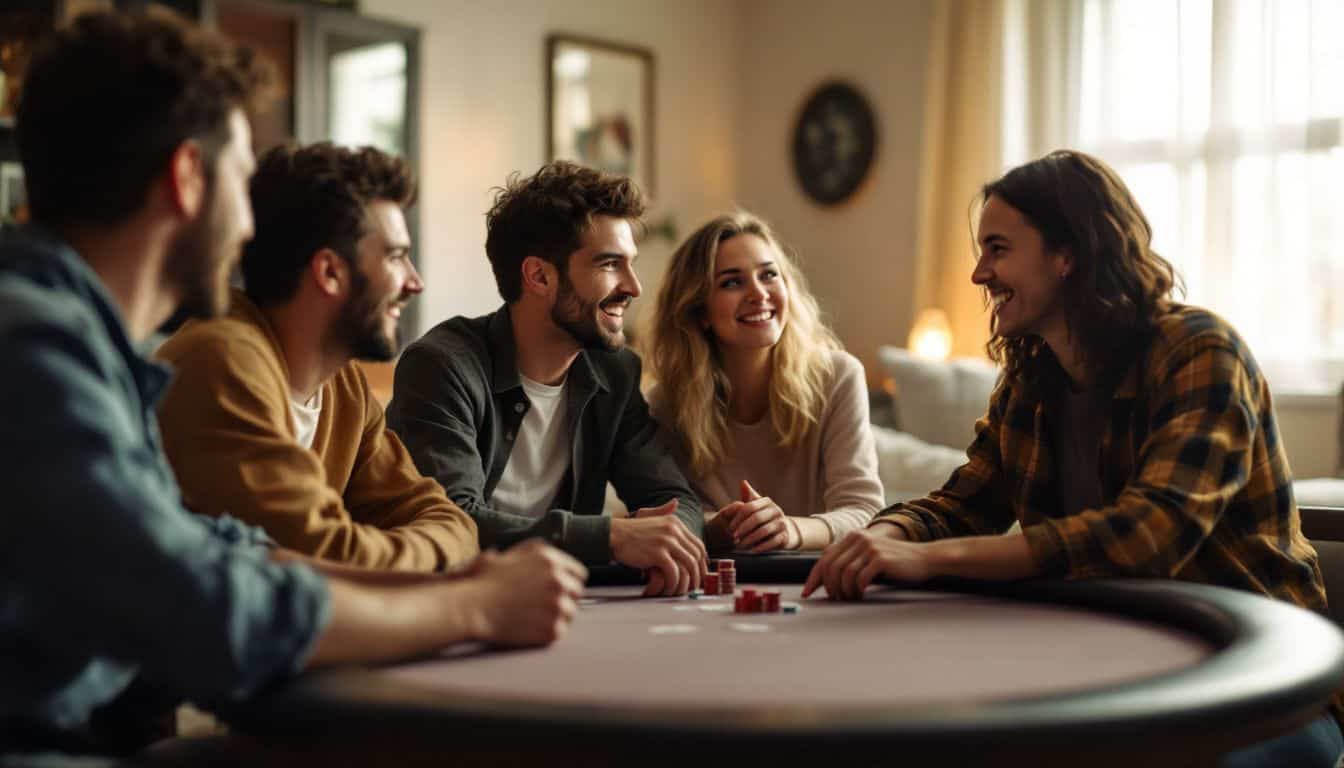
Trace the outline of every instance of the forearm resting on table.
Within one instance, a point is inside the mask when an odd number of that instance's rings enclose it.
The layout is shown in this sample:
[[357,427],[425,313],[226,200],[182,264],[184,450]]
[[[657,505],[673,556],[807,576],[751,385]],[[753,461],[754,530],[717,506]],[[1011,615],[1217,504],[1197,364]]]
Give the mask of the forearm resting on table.
[[421,655],[460,642],[477,639],[482,635],[481,620],[474,607],[478,603],[469,596],[474,586],[466,582],[445,582],[408,587],[374,586],[352,583],[337,578],[329,580],[331,619],[306,663],[307,668],[349,663],[379,663]]
[[455,576],[454,572],[427,573],[362,567],[314,557],[284,548],[276,548],[271,551],[271,560],[280,563],[302,563],[324,575],[367,586],[399,586],[440,583]]
[[801,540],[796,550],[813,551],[822,549],[832,543],[832,529],[826,522],[819,518],[807,516],[795,516],[788,519],[795,525]]
[[[1031,552],[1024,534],[1019,529],[1007,534],[950,538],[921,543],[928,558],[932,577],[945,576],[992,581],[1002,581],[1028,578],[1038,574],[1039,568]],[[905,530],[896,524],[884,521],[871,527],[874,532],[885,537],[900,540],[908,540]]]

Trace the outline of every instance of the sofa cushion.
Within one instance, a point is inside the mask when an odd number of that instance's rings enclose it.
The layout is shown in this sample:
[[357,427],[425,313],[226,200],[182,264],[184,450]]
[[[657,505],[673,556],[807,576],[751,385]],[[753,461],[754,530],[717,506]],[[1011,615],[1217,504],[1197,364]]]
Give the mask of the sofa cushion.
[[974,435],[974,423],[986,412],[990,396],[998,377],[998,369],[987,360],[975,358],[957,358],[945,361],[932,361],[916,357],[906,349],[892,346],[881,346],[878,351],[879,363],[896,386],[895,405],[900,429],[928,443],[963,450],[971,443]]
[[929,443],[905,432],[874,425],[873,429],[878,457],[878,468],[886,503],[890,504],[926,496],[930,491],[943,487],[953,471],[966,462],[965,451]]
[[1299,507],[1327,507],[1344,508],[1344,479],[1334,478],[1313,478],[1293,481],[1293,487],[1295,500]]

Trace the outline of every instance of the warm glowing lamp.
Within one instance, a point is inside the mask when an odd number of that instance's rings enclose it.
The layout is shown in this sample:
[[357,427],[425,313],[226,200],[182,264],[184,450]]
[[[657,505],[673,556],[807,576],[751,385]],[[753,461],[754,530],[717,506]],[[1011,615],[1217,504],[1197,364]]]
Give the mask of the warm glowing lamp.
[[940,309],[929,308],[921,311],[917,317],[909,337],[908,344],[910,350],[916,357],[932,360],[945,360],[949,357],[952,347],[952,334],[946,314]]

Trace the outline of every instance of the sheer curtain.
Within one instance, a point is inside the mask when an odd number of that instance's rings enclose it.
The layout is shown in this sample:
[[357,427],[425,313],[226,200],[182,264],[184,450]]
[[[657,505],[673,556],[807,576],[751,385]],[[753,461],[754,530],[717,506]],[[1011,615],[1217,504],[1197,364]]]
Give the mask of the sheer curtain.
[[[1344,355],[1344,0],[1088,0],[1072,5],[1063,26],[1072,31],[1056,49],[1055,65],[1078,75],[1056,88],[1060,103],[1073,105],[1055,132],[1064,142],[1098,155],[1118,169],[1151,220],[1155,248],[1175,264],[1186,280],[1188,301],[1211,308],[1233,322],[1271,372],[1297,366],[1294,379],[1329,386],[1338,381],[1337,363]],[[1016,145],[1037,153],[1049,147],[1019,138]],[[1005,123],[1006,136],[1023,132]]]

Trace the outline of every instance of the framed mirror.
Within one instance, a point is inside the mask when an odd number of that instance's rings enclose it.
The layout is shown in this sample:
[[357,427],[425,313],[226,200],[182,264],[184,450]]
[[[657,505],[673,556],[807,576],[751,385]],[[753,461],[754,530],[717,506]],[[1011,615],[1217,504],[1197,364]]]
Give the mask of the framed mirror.
[[654,139],[654,60],[652,52],[646,49],[577,37],[554,35],[547,39],[547,156],[551,159],[567,159],[598,169],[631,177],[650,198],[655,194]]

